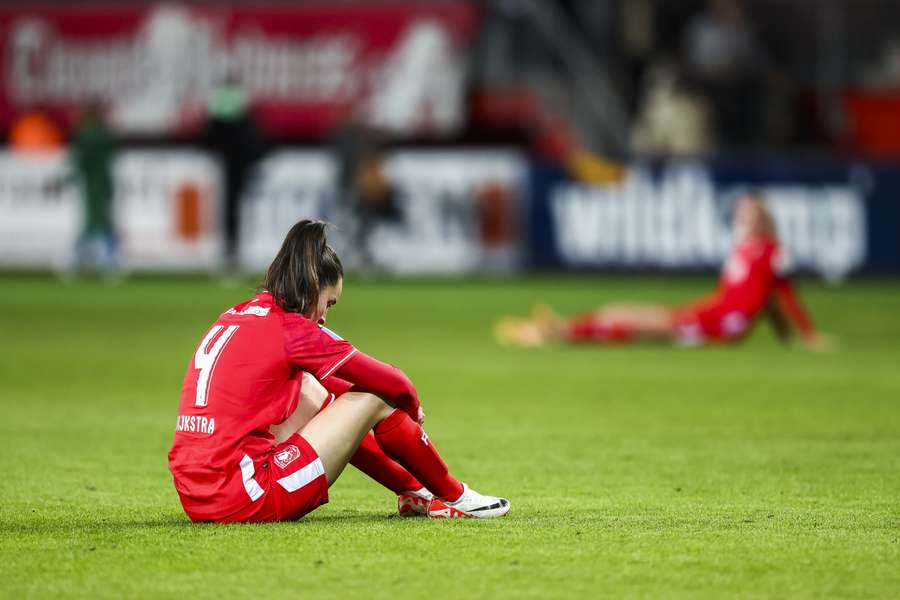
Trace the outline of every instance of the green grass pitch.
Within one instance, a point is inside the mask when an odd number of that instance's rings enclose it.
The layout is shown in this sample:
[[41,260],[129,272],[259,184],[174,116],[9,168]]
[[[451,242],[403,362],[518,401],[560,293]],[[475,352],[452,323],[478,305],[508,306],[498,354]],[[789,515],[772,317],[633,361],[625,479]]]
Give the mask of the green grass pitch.
[[486,522],[406,520],[395,517],[395,498],[350,468],[331,491],[331,503],[296,523],[243,526],[190,525],[182,513],[166,467],[183,371],[198,341],[219,311],[246,297],[252,282],[230,289],[204,279],[135,279],[115,288],[96,281],[62,285],[48,278],[4,274],[0,279],[0,473],[0,593],[4,597],[350,598],[805,597],[897,597],[900,593],[900,281],[862,281],[833,288],[811,283],[799,286],[822,329],[841,339],[839,352],[820,356],[778,345],[764,324],[740,347],[685,350],[664,347],[500,349],[490,339],[490,322],[501,313],[525,313],[533,302],[548,301],[564,311],[581,311],[611,299],[685,301],[709,288],[713,278],[540,277],[489,281],[359,281],[349,278],[329,324],[363,350],[403,367],[416,383],[428,415],[427,430],[457,475],[481,491],[509,496],[513,508],[507,518]]

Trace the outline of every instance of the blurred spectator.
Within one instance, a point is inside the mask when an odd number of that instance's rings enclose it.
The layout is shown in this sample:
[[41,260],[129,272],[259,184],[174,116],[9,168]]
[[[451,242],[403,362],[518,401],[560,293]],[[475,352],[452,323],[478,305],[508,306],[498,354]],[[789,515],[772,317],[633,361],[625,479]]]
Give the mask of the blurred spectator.
[[484,3],[483,12],[482,31],[477,47],[473,53],[475,59],[472,65],[474,79],[480,83],[496,86],[507,86],[519,84],[530,67],[541,62],[540,44],[534,42],[540,37],[533,21],[535,11],[534,0],[489,0]]
[[237,267],[239,240],[240,205],[252,167],[265,151],[265,143],[261,132],[254,121],[250,108],[248,96],[242,86],[232,77],[227,77],[214,91],[209,103],[206,133],[206,143],[221,159],[225,177],[224,212],[225,255],[226,269],[233,270]]
[[117,149],[114,135],[107,123],[100,103],[92,103],[85,110],[75,128],[73,137],[69,146],[71,170],[55,187],[75,181],[80,185],[84,211],[82,232],[77,240],[72,263],[68,266],[69,274],[76,274],[86,267],[93,266],[100,268],[109,276],[115,276],[119,273],[118,240],[114,228],[113,213],[114,186],[112,168]]
[[720,82],[727,82],[739,80],[758,70],[762,62],[762,52],[756,37],[749,27],[742,5],[738,0],[710,0],[708,10],[696,16],[688,27],[685,40],[687,62],[694,75],[703,81]]
[[750,27],[743,6],[739,0],[710,0],[706,11],[697,15],[689,25],[685,34],[684,47],[689,76],[699,83],[710,99],[721,141],[731,144],[746,145],[756,142],[760,133],[764,131],[762,114],[760,110],[761,90],[766,64],[766,58],[759,41]]
[[885,90],[895,90],[900,88],[900,39],[894,38],[884,42],[876,59],[867,64],[862,73],[865,86],[870,89]]
[[644,98],[638,114],[632,136],[632,149],[639,154],[649,156],[698,156],[708,154],[713,146],[709,107],[704,97],[689,88],[674,61],[660,61],[647,73]]
[[638,102],[640,82],[644,81],[646,71],[658,46],[657,17],[655,3],[651,0],[623,0],[621,7],[621,38],[623,59],[625,63],[627,94],[626,100],[629,106],[636,106]]
[[385,158],[383,149],[375,133],[360,122],[359,118],[351,117],[335,134],[332,141],[332,149],[338,163],[337,185],[339,205],[345,212],[352,216],[347,225],[360,268],[368,269],[373,266],[369,238],[376,225],[387,222],[398,223],[402,221],[402,215],[397,206],[395,191],[386,178],[384,164]]

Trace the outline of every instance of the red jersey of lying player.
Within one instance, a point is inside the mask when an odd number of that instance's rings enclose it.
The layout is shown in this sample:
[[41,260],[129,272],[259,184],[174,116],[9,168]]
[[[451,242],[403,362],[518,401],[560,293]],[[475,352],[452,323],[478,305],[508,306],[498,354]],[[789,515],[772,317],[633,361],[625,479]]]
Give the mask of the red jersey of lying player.
[[676,341],[686,344],[699,343],[706,340],[726,340],[739,338],[745,334],[756,318],[773,302],[802,334],[809,335],[814,331],[812,321],[801,305],[786,274],[786,261],[783,251],[777,241],[770,235],[759,234],[750,236],[737,246],[723,268],[716,291],[705,299],[674,311]]

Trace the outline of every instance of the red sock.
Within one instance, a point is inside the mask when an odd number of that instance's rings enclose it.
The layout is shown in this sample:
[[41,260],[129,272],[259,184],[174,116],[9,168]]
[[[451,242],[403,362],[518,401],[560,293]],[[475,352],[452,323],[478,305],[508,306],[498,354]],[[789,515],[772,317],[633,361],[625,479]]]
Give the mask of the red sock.
[[377,442],[373,433],[368,433],[363,439],[358,449],[350,461],[352,465],[383,486],[398,494],[409,491],[418,490],[423,487],[417,479],[399,464],[386,455]]
[[440,498],[451,501],[457,500],[463,492],[463,485],[450,475],[446,465],[421,427],[398,408],[375,426],[375,437],[380,447],[391,457],[402,465],[427,487],[427,489]]
[[635,334],[633,328],[623,323],[613,323],[603,320],[593,313],[572,318],[568,324],[568,340],[576,342],[626,342],[631,340]]

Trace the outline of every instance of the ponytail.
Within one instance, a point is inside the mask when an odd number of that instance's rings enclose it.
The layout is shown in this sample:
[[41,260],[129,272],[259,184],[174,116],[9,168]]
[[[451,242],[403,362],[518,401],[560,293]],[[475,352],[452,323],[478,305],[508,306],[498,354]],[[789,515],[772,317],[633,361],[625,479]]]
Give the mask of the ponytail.
[[327,222],[304,219],[295,224],[288,233],[279,251],[267,270],[262,287],[273,295],[278,303],[287,311],[295,312],[308,316],[315,307],[321,290],[326,287],[336,285],[343,276],[342,263],[334,250],[327,242]]

